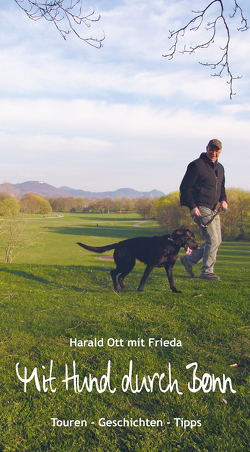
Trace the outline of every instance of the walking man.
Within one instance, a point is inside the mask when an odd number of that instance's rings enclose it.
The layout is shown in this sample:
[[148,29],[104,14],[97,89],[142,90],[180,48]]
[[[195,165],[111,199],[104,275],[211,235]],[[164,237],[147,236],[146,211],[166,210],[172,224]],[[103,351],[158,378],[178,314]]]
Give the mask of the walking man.
[[217,252],[222,240],[221,237],[220,216],[218,215],[206,226],[210,219],[212,219],[216,212],[217,205],[219,202],[219,207],[224,210],[228,208],[227,200],[225,190],[225,178],[223,166],[218,162],[218,158],[222,150],[222,145],[220,141],[216,139],[211,139],[206,148],[206,152],[201,154],[199,158],[191,162],[188,166],[180,187],[180,195],[181,205],[189,207],[191,216],[201,229],[202,235],[205,240],[198,250],[180,258],[181,262],[190,276],[194,276],[192,267],[203,258],[203,263],[200,278],[212,281],[221,279],[214,273],[214,267],[216,260]]

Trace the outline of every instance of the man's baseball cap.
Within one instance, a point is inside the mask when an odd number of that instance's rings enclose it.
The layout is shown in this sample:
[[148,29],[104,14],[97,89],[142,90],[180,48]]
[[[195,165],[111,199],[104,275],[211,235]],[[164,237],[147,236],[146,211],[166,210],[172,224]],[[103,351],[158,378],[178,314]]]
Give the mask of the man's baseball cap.
[[209,147],[211,148],[216,147],[218,149],[222,149],[222,143],[217,139],[213,139],[209,141],[208,146]]

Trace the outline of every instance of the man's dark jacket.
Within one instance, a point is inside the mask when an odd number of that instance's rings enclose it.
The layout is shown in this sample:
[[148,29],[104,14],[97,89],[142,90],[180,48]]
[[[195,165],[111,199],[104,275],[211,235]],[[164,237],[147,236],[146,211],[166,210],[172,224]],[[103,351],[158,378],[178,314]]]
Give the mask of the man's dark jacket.
[[190,210],[196,207],[201,206],[209,207],[210,209],[214,210],[218,202],[226,201],[224,167],[219,163],[217,163],[215,171],[214,164],[208,158],[206,153],[202,153],[199,158],[189,164],[187,170],[180,187],[180,199],[181,205],[189,206]]

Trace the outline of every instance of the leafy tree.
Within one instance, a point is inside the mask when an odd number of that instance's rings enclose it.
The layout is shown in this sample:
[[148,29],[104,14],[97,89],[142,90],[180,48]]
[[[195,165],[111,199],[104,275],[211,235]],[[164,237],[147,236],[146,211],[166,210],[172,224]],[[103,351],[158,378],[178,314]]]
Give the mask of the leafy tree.
[[90,199],[89,202],[88,207],[89,211],[96,212],[99,210],[100,210],[100,199],[96,198],[92,199]]
[[47,214],[51,212],[52,210],[50,203],[45,199],[40,196],[37,195],[32,193],[26,193],[20,201],[21,211],[27,213],[34,214],[38,213]]
[[83,211],[88,205],[88,201],[83,197],[80,197],[76,198],[76,203],[77,203],[76,207],[76,211],[81,212],[79,211]]
[[248,232],[250,224],[250,193],[240,189],[232,188],[227,190],[227,196],[229,207],[228,211],[221,214],[221,222],[222,228],[223,238],[227,240],[236,240],[234,239],[243,240],[249,238],[249,232]]
[[101,203],[102,205],[103,211],[108,213],[107,214],[111,213],[110,212],[110,210],[114,210],[114,200],[113,200],[109,197],[107,197],[103,199]]
[[120,212],[120,215],[123,209],[124,211],[124,203],[123,198],[119,197],[116,197],[114,201],[114,208],[115,210]]
[[144,196],[135,200],[134,208],[135,212],[139,213],[144,219],[150,219],[154,217],[156,212],[155,211],[154,207],[155,205],[155,199],[153,199],[149,197]]
[[166,230],[166,232],[170,233],[181,226],[193,227],[194,224],[190,216],[189,210],[185,208],[180,206],[179,194],[180,193],[176,191],[171,193],[166,196],[161,197],[156,200],[155,205],[157,220],[162,227]]
[[19,203],[18,203],[17,199],[9,197],[6,197],[0,201],[0,213],[3,217],[7,217],[11,215],[15,215],[19,213],[20,209]]
[[246,225],[247,220],[249,220],[250,206],[250,193],[243,190],[237,189],[236,192],[238,196],[238,204],[240,213],[239,215],[240,225],[240,229],[244,232]]
[[63,212],[64,210],[64,198],[60,197],[56,198],[50,198],[49,201],[51,205],[53,213],[54,212]]
[[52,212],[52,209],[50,204],[49,201],[37,195],[35,195],[39,206],[39,212],[37,213],[44,214],[48,214]]
[[123,198],[124,206],[124,210],[126,211],[130,211],[132,212],[134,210],[134,206],[136,201],[135,198]]
[[222,213],[221,216],[221,226],[223,238],[232,238],[236,237],[237,233],[238,212],[238,196],[235,190],[236,189],[227,189],[227,198],[229,206],[229,207],[228,211]]
[[78,204],[77,199],[71,196],[69,197],[49,198],[49,201],[53,211],[56,212],[69,212],[73,209],[78,210],[77,208]]

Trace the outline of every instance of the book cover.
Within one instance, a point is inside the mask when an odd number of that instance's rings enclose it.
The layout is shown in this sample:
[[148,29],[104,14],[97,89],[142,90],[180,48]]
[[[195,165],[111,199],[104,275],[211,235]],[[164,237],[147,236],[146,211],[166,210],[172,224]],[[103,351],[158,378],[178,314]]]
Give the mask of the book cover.
[[[249,70],[248,65],[249,43],[247,25],[249,6],[246,2],[197,2],[99,1],[94,7],[77,2],[15,1],[1,1],[0,11],[1,105],[0,275],[1,369],[1,451],[110,451],[219,451],[245,451],[249,444],[249,205],[248,149],[249,145]],[[161,257],[148,264],[148,280],[140,284],[145,270],[144,257],[138,255],[137,242],[129,242],[129,248],[116,248],[116,261],[120,259],[121,271],[114,274],[113,243],[143,237],[143,256],[152,248],[151,240],[183,226],[193,231],[199,246],[202,240],[197,227],[191,220],[188,208],[179,206],[179,187],[188,164],[202,154],[211,138],[221,139],[224,149],[218,160],[225,166],[229,209],[220,213],[223,236],[215,268],[220,281],[200,280],[201,263],[194,267],[194,277],[189,276],[180,260],[187,250],[186,242],[180,243],[179,257],[173,269],[173,282],[167,268],[154,268]],[[102,253],[81,247],[78,243],[93,247],[109,247]],[[173,235],[165,240],[174,247],[177,240]],[[154,250],[158,248],[158,239],[154,239]]]

